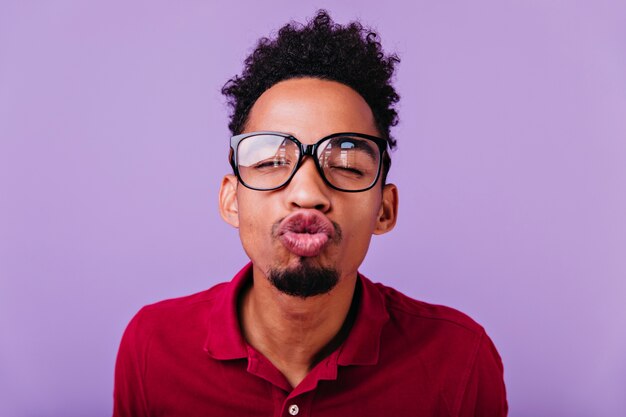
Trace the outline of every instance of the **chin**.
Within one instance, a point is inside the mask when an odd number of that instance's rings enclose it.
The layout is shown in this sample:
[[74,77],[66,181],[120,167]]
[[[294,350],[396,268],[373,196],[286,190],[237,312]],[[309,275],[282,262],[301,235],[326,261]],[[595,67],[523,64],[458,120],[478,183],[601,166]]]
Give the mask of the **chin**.
[[326,267],[319,265],[316,258],[311,258],[301,257],[296,265],[287,267],[271,268],[266,276],[273,286],[281,292],[291,296],[302,298],[306,298],[328,293],[337,285],[340,275],[339,271],[335,268]]

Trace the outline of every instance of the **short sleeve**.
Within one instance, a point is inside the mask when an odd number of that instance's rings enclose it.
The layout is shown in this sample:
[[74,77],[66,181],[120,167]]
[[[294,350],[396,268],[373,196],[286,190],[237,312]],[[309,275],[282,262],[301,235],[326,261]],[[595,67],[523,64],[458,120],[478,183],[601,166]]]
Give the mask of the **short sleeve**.
[[141,310],[130,322],[123,335],[118,352],[115,368],[113,417],[147,417],[148,413],[144,385],[146,349],[148,344],[148,336],[145,329],[141,325]]
[[481,340],[469,377],[462,399],[458,415],[462,417],[503,417],[507,416],[508,410],[508,404],[506,398],[506,391],[503,376],[503,368],[502,361],[491,339],[485,334],[483,334]]

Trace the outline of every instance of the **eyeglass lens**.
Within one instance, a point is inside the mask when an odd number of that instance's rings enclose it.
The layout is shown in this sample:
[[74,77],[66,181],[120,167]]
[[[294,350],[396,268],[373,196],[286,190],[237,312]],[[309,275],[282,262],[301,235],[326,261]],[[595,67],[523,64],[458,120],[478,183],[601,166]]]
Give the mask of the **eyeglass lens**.
[[[365,189],[371,186],[377,177],[380,164],[380,152],[376,143],[368,139],[351,136],[339,136],[327,139],[318,145],[316,154],[321,172],[325,179],[336,188],[352,191]],[[237,151],[238,170],[242,181],[250,187],[260,189],[270,189],[282,186],[291,176],[297,168],[300,152],[300,148],[296,142],[283,136],[267,134],[259,134],[243,139],[239,144]]]

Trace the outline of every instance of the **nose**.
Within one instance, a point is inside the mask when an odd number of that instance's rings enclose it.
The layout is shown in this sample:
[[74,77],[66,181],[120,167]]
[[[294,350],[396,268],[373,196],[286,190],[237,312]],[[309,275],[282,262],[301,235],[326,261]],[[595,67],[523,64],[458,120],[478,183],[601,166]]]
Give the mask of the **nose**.
[[311,208],[319,210],[325,213],[329,210],[331,206],[328,194],[330,190],[318,172],[315,163],[310,157],[306,157],[297,171],[287,186],[285,190],[287,197],[287,203],[293,208]]

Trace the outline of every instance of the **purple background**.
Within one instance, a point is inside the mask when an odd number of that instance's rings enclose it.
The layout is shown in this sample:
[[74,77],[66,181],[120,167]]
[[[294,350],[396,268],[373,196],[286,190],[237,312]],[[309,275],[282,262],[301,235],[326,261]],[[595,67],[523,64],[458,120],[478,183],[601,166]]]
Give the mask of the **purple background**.
[[134,312],[145,303],[198,291],[230,278],[246,260],[235,230],[224,224],[217,213],[217,192],[222,173],[228,173],[226,111],[219,89],[240,67],[255,41],[291,19],[304,20],[318,7],[328,7],[338,22],[359,18],[379,29],[386,50],[397,51],[403,59],[395,82],[401,94],[401,124],[394,130],[399,142],[390,178],[401,190],[400,220],[393,233],[375,238],[362,272],[413,297],[462,309],[485,326],[504,359],[511,416],[626,416],[626,5],[616,1],[419,1],[414,4],[379,1],[258,2],[154,1],[3,1],[0,9],[0,415],[10,417],[47,416],[107,416],[111,413],[114,358],[122,331]]

